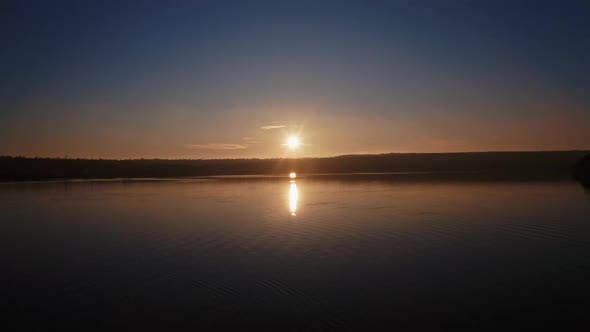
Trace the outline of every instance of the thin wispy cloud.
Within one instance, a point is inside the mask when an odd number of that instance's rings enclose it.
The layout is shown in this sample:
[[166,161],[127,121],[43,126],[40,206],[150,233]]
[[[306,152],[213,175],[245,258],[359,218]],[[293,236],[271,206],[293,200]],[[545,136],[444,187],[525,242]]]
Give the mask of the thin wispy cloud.
[[257,138],[251,137],[242,137],[241,139],[245,141],[248,144],[255,144],[259,142],[255,139]]
[[284,128],[287,126],[284,125],[269,125],[265,126],[259,127],[264,130],[268,130]]
[[244,149],[248,148],[248,145],[243,144],[223,143],[211,143],[209,144],[188,144],[184,146],[185,148],[190,149],[195,149],[216,150],[235,150]]

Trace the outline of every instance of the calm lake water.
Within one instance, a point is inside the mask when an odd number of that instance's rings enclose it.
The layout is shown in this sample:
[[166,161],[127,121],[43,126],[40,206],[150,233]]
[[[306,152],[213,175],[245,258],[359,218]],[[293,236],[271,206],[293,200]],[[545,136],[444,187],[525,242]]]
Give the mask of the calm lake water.
[[225,178],[170,181],[109,181],[0,184],[0,248],[3,313],[17,321],[23,329],[35,326],[42,330],[60,327],[112,329],[154,329],[175,330],[207,328],[298,330],[331,330],[424,327],[440,329],[462,326],[483,327],[500,324],[571,326],[590,322],[590,195],[574,182],[536,182],[516,183],[421,181],[405,181],[402,176],[348,176],[334,177],[272,178]]

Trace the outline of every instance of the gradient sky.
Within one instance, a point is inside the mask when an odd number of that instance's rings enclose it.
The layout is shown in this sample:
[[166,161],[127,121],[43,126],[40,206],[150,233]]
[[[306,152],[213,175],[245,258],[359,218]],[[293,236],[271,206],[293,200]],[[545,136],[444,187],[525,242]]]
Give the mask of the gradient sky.
[[[325,156],[359,153],[590,149],[590,1],[299,1],[39,1],[20,1],[0,3],[0,155],[53,156],[116,158],[215,158],[309,156]],[[289,153],[283,144],[289,134],[299,134],[304,145],[295,153]]]

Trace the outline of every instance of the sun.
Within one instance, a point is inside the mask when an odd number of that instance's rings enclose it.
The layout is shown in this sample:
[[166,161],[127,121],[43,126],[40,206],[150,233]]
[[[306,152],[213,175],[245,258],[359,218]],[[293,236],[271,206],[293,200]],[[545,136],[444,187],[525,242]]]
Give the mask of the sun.
[[287,144],[288,148],[293,149],[297,149],[300,145],[300,141],[298,137],[294,136],[290,136],[287,141]]

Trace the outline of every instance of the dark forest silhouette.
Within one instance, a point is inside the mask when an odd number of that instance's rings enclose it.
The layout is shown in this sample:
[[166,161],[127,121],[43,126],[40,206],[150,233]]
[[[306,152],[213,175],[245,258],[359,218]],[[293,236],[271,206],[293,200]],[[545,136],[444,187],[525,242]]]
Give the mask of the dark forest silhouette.
[[[295,172],[302,174],[378,172],[432,172],[463,177],[495,179],[505,178],[524,179],[549,178],[571,178],[574,167],[588,151],[545,151],[543,152],[497,152],[390,154],[372,155],[349,155],[326,158],[276,159],[238,159],[192,160],[139,159],[129,160],[79,159],[46,158],[0,157],[0,181],[21,181],[26,180],[123,178],[178,177],[228,175],[274,175]],[[584,169],[586,173],[576,173],[576,178],[588,180],[588,156],[578,169]]]
[[574,176],[580,183],[586,187],[590,188],[590,154],[588,154],[581,159],[575,167]]

